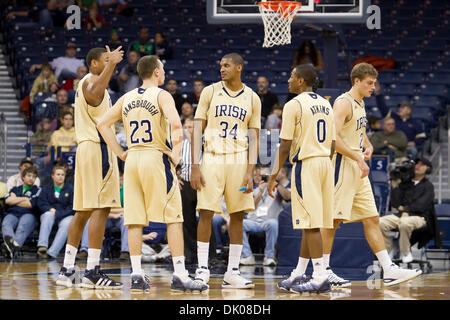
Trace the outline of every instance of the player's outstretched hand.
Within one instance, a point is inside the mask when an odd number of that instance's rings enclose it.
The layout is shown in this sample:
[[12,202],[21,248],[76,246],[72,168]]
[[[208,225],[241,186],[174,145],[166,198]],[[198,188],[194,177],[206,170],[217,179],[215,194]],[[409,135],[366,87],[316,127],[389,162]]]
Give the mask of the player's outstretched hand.
[[126,150],[118,157],[123,161],[125,161],[127,157],[128,153],[128,150]]
[[362,174],[361,173],[361,178],[368,176],[370,169],[365,161],[362,158],[357,162]]
[[113,64],[117,64],[121,62],[123,59],[124,51],[121,50],[122,46],[120,46],[113,51],[110,51],[110,49],[108,45],[106,45],[107,57],[107,61],[113,63]]
[[367,148],[366,148],[363,154],[364,154],[364,160],[369,161],[371,157],[373,152],[373,147],[371,146]]
[[270,197],[275,198],[275,196],[274,194],[277,181],[276,180],[276,176],[271,175],[269,179],[267,190]]
[[195,190],[200,190],[200,188],[205,186],[205,181],[203,176],[198,166],[192,165],[191,170],[191,181],[190,179],[191,187]]

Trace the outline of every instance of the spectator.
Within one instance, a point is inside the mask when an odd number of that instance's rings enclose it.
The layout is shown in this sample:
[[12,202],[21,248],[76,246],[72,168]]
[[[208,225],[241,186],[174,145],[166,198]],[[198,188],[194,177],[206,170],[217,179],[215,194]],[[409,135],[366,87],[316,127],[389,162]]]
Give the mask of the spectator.
[[278,216],[281,211],[281,199],[290,200],[290,194],[288,174],[289,171],[287,167],[283,167],[277,178],[278,183],[277,188],[277,199],[281,194],[281,198],[275,200],[268,195],[267,188],[267,183],[270,173],[270,167],[265,166],[261,168],[261,176],[262,180],[258,187],[254,188],[253,194],[256,208],[253,212],[249,212],[243,224],[244,231],[243,236],[243,246],[240,264],[245,265],[251,265],[255,264],[255,259],[253,255],[248,241],[247,232],[265,232],[266,240],[264,255],[263,265],[268,266],[276,265],[275,256],[275,247],[278,235]]
[[78,85],[79,81],[88,73],[88,69],[86,66],[82,65],[83,66],[78,67],[76,74],[77,75],[76,78],[71,78],[64,81],[60,87],[60,88],[66,90],[66,91],[75,90],[76,92]]
[[182,122],[183,122],[187,119],[195,117],[194,116],[194,109],[192,105],[189,102],[185,101],[183,102],[181,109],[181,115],[180,117]]
[[117,29],[112,29],[110,33],[109,42],[108,40],[108,45],[112,51],[113,50],[114,50],[121,45],[120,35]]
[[187,100],[193,107],[195,111],[195,108],[196,110],[199,101],[200,95],[205,86],[205,83],[203,79],[199,78],[195,78],[193,81],[193,86],[194,92],[188,95]]
[[141,262],[163,262],[167,260],[171,255],[170,249],[168,243],[167,244],[166,231],[167,231],[166,224],[162,223],[149,222],[148,226],[143,228],[143,234],[142,255]]
[[47,0],[46,4],[46,8],[40,11],[39,16],[39,22],[41,29],[45,29],[44,33],[47,35],[52,34],[55,27],[64,27],[66,22],[66,16],[64,12],[60,7],[57,0]]
[[406,149],[407,145],[407,137],[402,131],[396,130],[395,125],[395,120],[392,118],[385,118],[383,121],[383,131],[380,131],[372,135],[369,139],[372,144],[374,149],[374,153],[382,151],[386,151],[388,152],[393,151],[394,155],[394,160],[396,163],[400,163],[407,159]]
[[412,104],[406,100],[398,105],[398,112],[393,112],[386,104],[384,100],[384,96],[381,92],[380,84],[377,84],[375,91],[375,95],[377,106],[383,117],[389,116],[395,120],[397,130],[404,132],[406,134],[408,142],[407,152],[409,159],[415,159],[417,154],[422,148],[427,137],[425,132],[425,128],[422,120],[413,117],[413,111]]
[[59,117],[60,122],[57,121],[59,119],[56,119],[56,123],[58,129],[62,124],[62,114],[66,112],[70,112],[73,116],[74,112],[73,107],[69,104],[68,103],[68,93],[65,89],[59,88],[56,94],[56,99],[58,110],[58,115],[60,115],[60,119]]
[[[40,226],[37,255],[41,258],[45,259],[52,258],[56,259],[60,252],[66,242],[69,226],[75,212],[73,209],[73,198],[74,190],[72,185],[65,182],[66,170],[63,166],[55,165],[52,170],[51,178],[52,182],[43,188],[38,198],[37,204],[40,212]],[[48,249],[50,233],[55,223],[59,226],[51,246]]]
[[316,48],[311,40],[304,40],[302,44],[297,49],[294,54],[292,66],[293,68],[298,65],[305,64],[309,64],[313,65],[316,71],[321,71],[323,68],[323,62],[321,52]]
[[213,216],[212,223],[213,235],[216,242],[216,254],[222,257],[225,252],[224,247],[228,246],[230,241],[228,232],[229,228],[230,218],[229,213],[228,215],[227,210],[226,203],[223,197],[222,204],[222,213],[216,214]]
[[40,193],[40,188],[34,184],[37,176],[37,171],[35,167],[31,166],[22,171],[23,185],[12,188],[6,196],[5,199],[5,204],[9,206],[7,213],[2,222],[2,231],[4,242],[4,246],[7,250],[11,259],[13,259],[15,255],[20,249],[29,235],[31,234],[36,226],[37,220],[36,222],[35,212],[37,208],[37,200]]
[[155,35],[154,39],[155,43],[155,48],[156,54],[160,59],[164,59],[167,60],[172,58],[172,49],[169,44],[163,32],[157,32]]
[[177,110],[180,115],[181,113],[181,109],[182,105],[184,102],[185,101],[180,92],[178,92],[178,85],[177,80],[173,78],[169,78],[167,82],[166,87],[167,91],[171,94],[174,99]]
[[409,181],[402,181],[392,180],[391,202],[390,200],[391,207],[397,211],[395,214],[391,214],[380,217],[380,227],[382,231],[388,252],[390,253],[392,259],[396,251],[393,246],[393,241],[389,233],[390,230],[398,229],[400,235],[399,240],[399,246],[402,260],[405,264],[413,260],[411,252],[411,236],[413,231],[426,226],[428,232],[424,235],[426,239],[419,239],[419,247],[423,247],[428,241],[434,237],[434,219],[433,215],[434,205],[434,186],[426,177],[426,173],[431,173],[432,165],[428,159],[424,158],[420,158],[415,160],[414,178]]
[[272,110],[273,106],[278,103],[278,98],[276,94],[272,93],[269,89],[269,83],[266,77],[264,76],[259,76],[257,79],[257,93],[261,100],[261,115],[262,121],[265,121]]
[[50,142],[52,132],[53,134],[52,125],[52,121],[47,118],[43,118],[38,125],[38,129],[30,139],[32,153],[32,157],[36,159],[35,160],[38,170],[43,169],[45,172],[45,168],[48,163],[49,159],[47,157],[49,144]]
[[141,81],[137,72],[137,63],[140,57],[137,51],[132,50],[128,52],[128,59],[127,63],[122,68],[119,74],[117,81],[119,87],[119,91],[121,95],[122,95],[140,86]]
[[[75,133],[74,123],[73,118],[73,114],[68,111],[64,111],[61,115],[62,125],[60,128],[52,133],[49,145],[49,149],[54,146],[55,152],[55,158],[57,155],[58,147],[61,147],[61,152],[70,152],[73,148],[77,146],[77,139]],[[51,156],[49,151],[49,157]]]
[[151,55],[155,54],[155,48],[153,43],[149,42],[150,37],[149,36],[149,28],[142,26],[138,34],[139,40],[132,42],[129,46],[128,51],[132,51],[133,50],[139,53],[141,57],[147,55]]
[[96,7],[98,6],[98,0],[77,0],[77,5],[81,8],[83,8],[87,9],[93,7],[93,6]]
[[[22,179],[23,174],[24,170],[28,168],[33,166],[33,162],[30,157],[26,157],[21,160],[21,161],[19,165],[19,173],[16,174],[8,178],[7,183],[7,187],[8,191],[15,187],[21,186],[25,183]],[[36,177],[34,184],[38,187],[40,186],[40,182],[39,177]]]
[[379,131],[381,126],[380,123],[380,119],[376,116],[373,115],[368,117],[368,126],[366,129],[366,133],[368,137],[372,136],[374,134]]
[[104,25],[105,27],[105,22],[103,16],[99,13],[98,8],[99,7],[95,4],[90,6],[88,11],[88,15],[83,22],[84,27],[88,30],[91,30],[92,28],[101,29]]
[[39,92],[46,93],[50,93],[50,84],[53,83],[57,83],[57,79],[53,73],[51,65],[48,63],[44,63],[43,65],[42,63],[42,68],[40,73],[38,77],[34,80],[30,94],[30,103],[34,103],[34,96]]
[[265,129],[281,129],[281,120],[283,108],[283,106],[277,103],[273,105],[271,114],[267,117],[267,119],[265,123]]
[[[75,43],[69,42],[66,47],[66,55],[62,57],[55,58],[50,64],[54,70],[55,77],[58,79],[58,83],[62,83],[64,80],[77,77],[76,73],[78,68],[84,64],[83,60],[76,58],[76,47]],[[35,69],[39,69],[42,68],[42,64],[33,64],[30,68],[30,73],[33,73]]]

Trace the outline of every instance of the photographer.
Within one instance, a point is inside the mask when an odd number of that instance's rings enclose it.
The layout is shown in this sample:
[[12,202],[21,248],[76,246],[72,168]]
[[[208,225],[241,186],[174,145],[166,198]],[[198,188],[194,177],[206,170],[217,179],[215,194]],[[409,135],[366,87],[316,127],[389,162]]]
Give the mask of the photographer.
[[391,172],[392,185],[391,198],[391,209],[395,209],[399,212],[393,214],[387,215],[380,218],[380,227],[384,237],[387,249],[393,258],[393,241],[389,234],[391,230],[398,229],[400,235],[399,240],[399,244],[402,261],[406,263],[413,261],[410,241],[412,232],[426,226],[429,232],[423,236],[427,236],[433,231],[433,220],[432,218],[434,206],[434,185],[424,176],[431,173],[432,169],[432,164],[427,158],[418,158],[415,162],[414,168],[409,161],[403,163],[400,167]]

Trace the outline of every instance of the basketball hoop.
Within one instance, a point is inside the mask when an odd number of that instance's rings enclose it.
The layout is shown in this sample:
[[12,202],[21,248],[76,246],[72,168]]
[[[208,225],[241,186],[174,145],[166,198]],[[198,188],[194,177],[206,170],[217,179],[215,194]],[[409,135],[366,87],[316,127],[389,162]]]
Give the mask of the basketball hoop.
[[277,45],[291,44],[291,24],[297,13],[300,9],[302,4],[296,1],[263,1],[257,3],[263,20],[265,33],[263,47],[271,47]]

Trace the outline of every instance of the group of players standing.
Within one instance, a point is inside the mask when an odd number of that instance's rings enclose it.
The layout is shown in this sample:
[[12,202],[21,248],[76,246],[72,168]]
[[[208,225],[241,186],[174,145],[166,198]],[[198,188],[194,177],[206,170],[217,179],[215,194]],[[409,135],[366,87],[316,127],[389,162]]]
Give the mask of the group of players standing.
[[[245,212],[254,211],[253,190],[253,172],[258,159],[261,118],[261,102],[257,94],[240,80],[245,60],[237,53],[226,54],[220,61],[221,81],[209,85],[202,91],[195,115],[191,144],[192,158],[191,186],[198,191],[197,209],[199,216],[197,235],[198,268],[193,280],[185,268],[182,224],[183,220],[181,198],[176,172],[180,159],[183,134],[181,122],[172,96],[160,87],[165,81],[164,64],[155,56],[144,56],[138,61],[137,71],[144,84],[122,96],[112,107],[107,88],[115,67],[123,58],[121,47],[112,51],[107,47],[90,49],[86,59],[90,73],[80,81],[75,97],[75,126],[78,143],[75,167],[74,219],[70,225],[63,266],[55,284],[72,287],[121,289],[123,284],[109,277],[100,270],[100,255],[105,225],[109,210],[120,206],[119,177],[116,156],[125,161],[124,178],[124,224],[128,226],[128,238],[132,271],[131,278],[131,291],[147,291],[151,287],[141,266],[142,229],[150,221],[166,223],[168,241],[173,261],[172,291],[203,291],[209,288],[208,252],[213,214],[222,212],[222,201],[224,197],[230,219],[229,233],[230,239],[228,266],[223,278],[222,287],[239,289],[254,288],[253,282],[241,276],[239,268],[243,237],[243,221]],[[368,177],[369,169],[365,161],[370,159],[373,149],[365,133],[366,117],[363,99],[374,92],[377,72],[371,65],[363,63],[355,66],[351,72],[352,89],[337,98],[333,105],[312,90],[318,76],[311,65],[300,65],[294,68],[288,81],[290,91],[299,94],[285,105],[282,118],[281,141],[268,185],[269,195],[273,197],[277,187],[276,178],[288,157],[292,165],[292,220],[294,229],[303,229],[303,235],[298,264],[288,278],[278,283],[278,288],[294,292],[328,292],[333,287],[349,286],[350,282],[335,275],[328,265],[335,231],[340,222],[361,221],[369,244],[384,270],[384,284],[388,286],[412,279],[421,274],[420,270],[401,269],[392,262],[386,250],[378,221],[378,215]],[[75,258],[83,229],[89,217],[89,246],[86,270],[82,279],[75,267]],[[128,148],[125,152],[115,139],[114,122],[123,121]],[[311,258],[314,270],[312,276],[306,276],[305,271]]]

